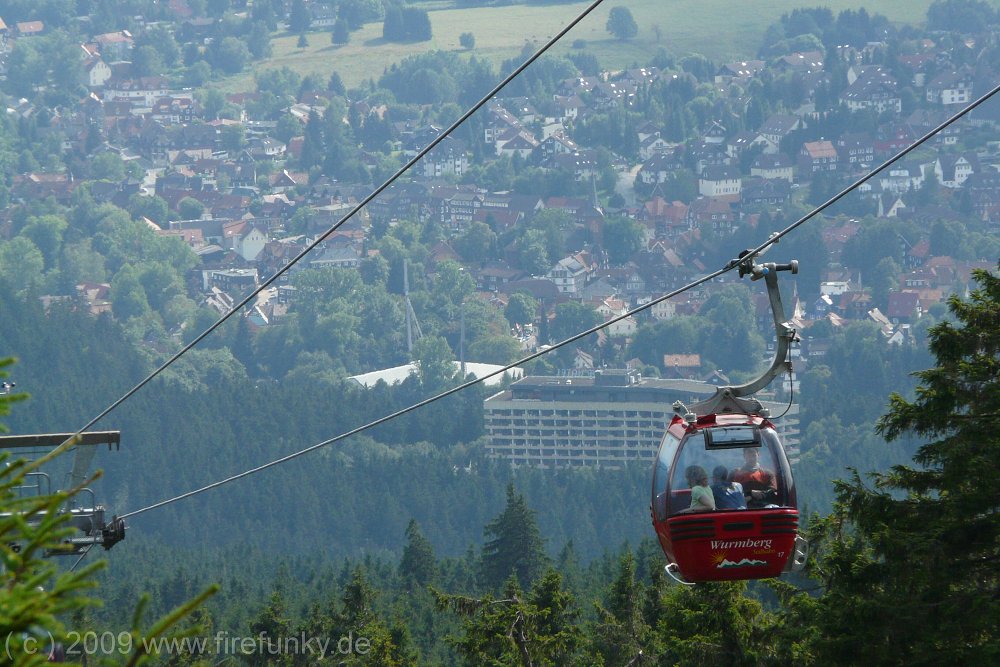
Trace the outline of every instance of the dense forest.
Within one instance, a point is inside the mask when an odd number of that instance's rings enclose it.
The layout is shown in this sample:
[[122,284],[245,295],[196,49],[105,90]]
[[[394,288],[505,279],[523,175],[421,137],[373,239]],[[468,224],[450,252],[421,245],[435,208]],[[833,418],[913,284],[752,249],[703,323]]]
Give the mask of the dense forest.
[[[132,568],[99,576],[105,594],[114,591],[107,611],[85,611],[87,580],[98,576],[92,565],[74,574],[39,560],[42,548],[58,543],[58,522],[26,523],[3,519],[3,626],[27,665],[48,636],[74,641],[86,627],[105,629],[139,591],[155,589],[159,607],[177,605],[175,613],[154,624],[139,612],[128,625],[119,615],[117,642],[138,660],[158,638],[207,637],[208,645],[165,644],[170,661],[187,663],[227,652],[229,627],[258,639],[227,657],[272,664],[484,664],[697,664],[857,664],[858,660],[895,664],[989,661],[998,649],[995,633],[998,539],[991,485],[997,454],[996,434],[1000,277],[978,271],[978,285],[967,300],[952,296],[950,317],[929,331],[935,366],[918,374],[921,387],[914,402],[894,393],[878,433],[891,442],[908,433],[924,440],[913,462],[864,479],[859,474],[838,483],[833,513],[814,519],[808,531],[815,552],[801,582],[767,582],[756,596],[740,583],[704,584],[691,588],[668,583],[659,566],[659,553],[648,541],[634,549],[626,546],[583,565],[571,541],[554,557],[547,554],[535,512],[512,484],[507,486],[502,510],[484,525],[482,546],[458,557],[439,557],[415,520],[407,523],[401,560],[389,561],[372,556],[343,560],[339,566],[325,558],[285,555],[276,569],[261,569],[255,546],[245,545],[215,556],[173,545],[163,547],[176,557],[164,559],[147,545],[131,552]],[[17,465],[3,468],[0,487],[4,504],[10,506],[26,471]],[[292,635],[343,639],[340,650],[296,643],[296,652],[277,642]],[[208,570],[222,573],[224,592],[202,607]],[[30,512],[58,506],[63,497],[35,499]],[[72,624],[61,624],[52,614],[77,610]],[[0,396],[0,410],[8,413],[12,396]],[[34,588],[37,581],[49,581],[48,589]]]

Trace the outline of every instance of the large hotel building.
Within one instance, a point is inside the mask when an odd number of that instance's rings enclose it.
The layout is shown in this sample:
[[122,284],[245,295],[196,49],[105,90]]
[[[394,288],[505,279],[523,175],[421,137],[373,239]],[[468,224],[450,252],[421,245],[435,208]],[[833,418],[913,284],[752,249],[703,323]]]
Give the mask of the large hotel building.
[[[650,462],[654,458],[662,436],[673,415],[673,403],[679,399],[687,405],[710,396],[717,387],[702,381],[642,378],[638,371],[602,370],[587,376],[544,377],[530,376],[513,383],[510,388],[488,398],[484,403],[488,454],[493,457],[507,459],[515,466],[552,467],[586,466],[619,467],[630,461]],[[797,458],[798,432],[798,406],[762,401],[773,415],[786,414],[774,423],[791,459]]]

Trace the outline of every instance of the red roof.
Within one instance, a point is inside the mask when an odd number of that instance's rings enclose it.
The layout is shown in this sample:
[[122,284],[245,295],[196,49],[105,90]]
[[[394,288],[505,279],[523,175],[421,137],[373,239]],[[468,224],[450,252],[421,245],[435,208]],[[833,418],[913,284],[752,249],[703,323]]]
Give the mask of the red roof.
[[913,317],[917,310],[919,303],[919,294],[915,292],[894,292],[889,294],[887,313],[888,318],[906,319]]

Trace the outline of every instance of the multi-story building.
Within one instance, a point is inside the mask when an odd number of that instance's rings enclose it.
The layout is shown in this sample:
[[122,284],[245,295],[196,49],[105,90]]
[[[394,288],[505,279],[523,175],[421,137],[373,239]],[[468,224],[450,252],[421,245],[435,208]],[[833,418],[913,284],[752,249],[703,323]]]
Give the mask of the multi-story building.
[[[509,460],[512,464],[546,468],[595,466],[616,468],[630,462],[650,462],[654,458],[662,436],[673,415],[673,403],[679,399],[690,405],[715,391],[714,385],[699,381],[642,378],[638,371],[605,370],[577,376],[543,377],[531,376],[514,383],[508,389],[488,398],[484,403],[485,423],[488,436],[487,452],[490,456]],[[794,448],[797,443],[797,406],[793,405],[787,416],[776,424],[787,448]],[[775,415],[783,412],[787,406],[764,403]]]

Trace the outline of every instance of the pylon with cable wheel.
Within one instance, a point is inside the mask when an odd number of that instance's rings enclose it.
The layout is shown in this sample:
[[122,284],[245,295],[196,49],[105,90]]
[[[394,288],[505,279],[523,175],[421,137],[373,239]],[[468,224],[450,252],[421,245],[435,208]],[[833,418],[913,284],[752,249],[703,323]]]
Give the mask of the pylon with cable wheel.
[[[25,473],[25,483],[14,489],[20,498],[42,497],[62,492],[71,494],[65,504],[57,510],[57,514],[68,517],[67,524],[78,532],[63,539],[60,548],[46,551],[45,556],[84,554],[95,545],[101,545],[106,551],[125,538],[126,527],[123,519],[112,513],[102,504],[98,503],[94,491],[86,486],[91,477],[90,469],[98,446],[105,445],[111,450],[120,448],[120,431],[101,431],[97,432],[12,435],[0,436],[0,451],[8,451],[20,458],[35,461],[41,459],[63,444],[71,440],[72,466],[64,475],[64,482],[53,482],[53,470],[44,468],[51,468],[58,457],[43,462],[38,468]],[[38,523],[46,516],[42,514],[29,519],[29,523]],[[12,549],[19,550],[19,545],[13,544]],[[11,516],[3,512],[0,516]]]

